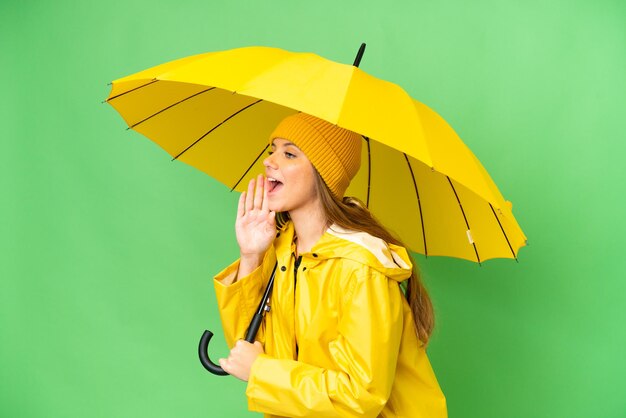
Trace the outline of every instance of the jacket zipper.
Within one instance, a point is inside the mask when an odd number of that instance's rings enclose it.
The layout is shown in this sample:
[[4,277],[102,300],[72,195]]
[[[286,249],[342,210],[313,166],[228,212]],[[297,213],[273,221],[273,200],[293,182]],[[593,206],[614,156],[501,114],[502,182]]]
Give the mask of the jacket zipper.
[[[295,285],[297,282],[297,272],[302,259],[302,258],[301,254],[296,260],[294,266],[294,299],[295,297]],[[295,302],[295,299],[294,300]]]
[[[302,259],[301,255],[297,257],[297,258],[294,265],[294,310],[295,312],[296,298],[296,293],[297,275],[298,269],[300,265]],[[296,359],[298,355],[298,345],[296,340]]]

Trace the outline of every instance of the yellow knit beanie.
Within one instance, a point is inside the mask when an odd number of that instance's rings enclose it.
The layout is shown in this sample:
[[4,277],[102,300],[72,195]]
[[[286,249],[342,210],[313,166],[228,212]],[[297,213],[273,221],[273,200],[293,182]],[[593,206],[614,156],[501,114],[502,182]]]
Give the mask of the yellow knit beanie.
[[270,135],[270,146],[274,138],[282,138],[290,141],[300,148],[311,162],[335,197],[342,198],[350,182],[356,174],[360,166],[362,136],[349,130],[339,127],[327,121],[305,113],[297,113],[284,118]]

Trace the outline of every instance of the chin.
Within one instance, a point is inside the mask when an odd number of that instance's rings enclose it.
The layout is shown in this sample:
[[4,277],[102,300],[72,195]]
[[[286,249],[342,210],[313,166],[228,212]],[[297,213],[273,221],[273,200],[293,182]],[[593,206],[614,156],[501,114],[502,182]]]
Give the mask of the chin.
[[282,205],[279,203],[270,203],[268,204],[268,208],[270,211],[279,212],[283,212],[287,211],[284,207],[284,205]]

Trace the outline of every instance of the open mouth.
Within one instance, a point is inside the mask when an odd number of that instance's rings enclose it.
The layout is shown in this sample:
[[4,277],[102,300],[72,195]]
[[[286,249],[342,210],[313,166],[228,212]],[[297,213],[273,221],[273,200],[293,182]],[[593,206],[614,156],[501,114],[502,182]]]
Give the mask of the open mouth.
[[283,183],[277,180],[272,178],[268,178],[269,182],[269,186],[268,191],[270,193],[274,192],[282,188],[283,184]]

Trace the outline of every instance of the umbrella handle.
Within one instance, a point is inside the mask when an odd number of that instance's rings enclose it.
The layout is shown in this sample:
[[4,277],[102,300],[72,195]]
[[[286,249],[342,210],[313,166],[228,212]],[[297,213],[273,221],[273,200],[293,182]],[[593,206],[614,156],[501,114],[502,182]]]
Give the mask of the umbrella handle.
[[[208,355],[208,346],[214,334],[210,330],[205,330],[201,337],[198,349],[199,360],[206,370],[216,375],[223,376],[228,375],[228,373],[210,359]],[[246,335],[245,340],[251,343],[253,343],[263,318],[263,316],[259,314],[255,314]]]
[[[254,316],[245,335],[245,340],[253,344],[258,331],[262,322],[264,316],[270,309],[268,302],[273,286],[277,263],[276,263],[273,268],[270,279]],[[208,355],[208,346],[214,334],[210,330],[205,330],[200,340],[198,351],[200,361],[206,370],[216,375],[224,376],[229,374],[219,366],[211,361]]]
[[210,330],[205,330],[200,340],[198,351],[200,361],[205,368],[207,370],[213,374],[221,376],[225,376],[229,374],[223,370],[220,366],[216,364],[211,361],[208,355],[208,346],[210,341],[214,334]]

